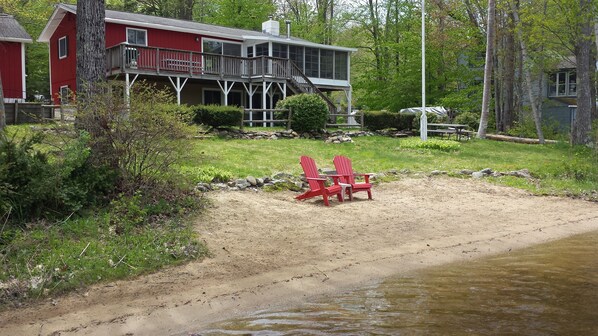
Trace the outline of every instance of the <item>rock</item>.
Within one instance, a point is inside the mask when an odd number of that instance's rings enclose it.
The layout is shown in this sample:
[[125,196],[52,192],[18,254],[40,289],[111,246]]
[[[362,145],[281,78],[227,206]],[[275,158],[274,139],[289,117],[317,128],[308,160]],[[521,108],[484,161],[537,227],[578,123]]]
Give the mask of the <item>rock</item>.
[[493,172],[494,171],[490,168],[484,168],[486,169],[482,169],[480,172],[485,175],[491,175]]
[[246,188],[252,185],[245,179],[239,179],[234,182],[236,187],[241,190]]
[[259,188],[260,187],[264,185],[264,179],[258,178],[256,180],[256,184]]
[[223,183],[214,183],[216,184],[212,184],[211,187],[214,190],[220,190],[225,189],[229,186],[227,184]]
[[465,169],[464,169],[459,172],[459,173],[463,175],[471,175],[475,172],[473,170]]
[[431,172],[431,175],[444,175],[448,173],[445,171],[435,170]]
[[291,174],[282,172],[279,172],[272,176],[273,181],[274,180],[289,179],[291,179],[295,177]]
[[508,173],[508,175],[523,178],[532,178],[532,177],[528,169],[523,169],[516,171],[512,171]]
[[492,175],[494,177],[500,177],[504,175],[502,172],[493,172]]
[[246,179],[246,180],[251,186],[255,186],[259,183],[257,183],[257,179],[256,178],[252,176],[248,176]]
[[269,183],[272,181],[272,178],[271,178],[267,176],[266,177],[262,177],[264,178],[262,179],[264,184]]
[[476,179],[480,179],[484,177],[484,173],[480,172],[473,172],[471,175],[472,177]]
[[279,138],[275,135],[273,135],[268,138],[271,140],[276,140]]
[[198,184],[197,184],[195,189],[201,192],[206,192],[211,190],[211,188],[210,184],[206,183],[200,183]]

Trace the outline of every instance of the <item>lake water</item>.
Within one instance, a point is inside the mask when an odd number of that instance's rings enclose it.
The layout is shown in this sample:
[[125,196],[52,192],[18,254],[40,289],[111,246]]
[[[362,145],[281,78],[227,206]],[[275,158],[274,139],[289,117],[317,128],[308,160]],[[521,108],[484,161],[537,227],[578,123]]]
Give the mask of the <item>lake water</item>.
[[221,322],[194,333],[201,335],[366,335],[374,334],[381,335],[598,335],[598,232],[594,232],[510,253],[463,263],[458,263],[426,269],[389,279],[379,284],[309,303],[297,308],[279,311],[262,311],[243,318]]

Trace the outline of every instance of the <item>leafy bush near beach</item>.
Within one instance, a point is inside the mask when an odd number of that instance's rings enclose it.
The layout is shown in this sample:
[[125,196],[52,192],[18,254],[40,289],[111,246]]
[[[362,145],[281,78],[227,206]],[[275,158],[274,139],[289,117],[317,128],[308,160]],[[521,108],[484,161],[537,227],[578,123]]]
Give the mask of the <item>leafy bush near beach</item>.
[[197,183],[201,182],[205,183],[220,182],[226,182],[234,178],[234,176],[231,172],[216,168],[212,166],[200,167],[183,166],[178,169],[182,174],[190,179],[193,183]]
[[411,130],[414,118],[417,117],[413,114],[403,114],[395,112],[385,111],[364,111],[364,123],[366,128],[373,131],[390,128],[394,128],[400,130]]
[[[174,168],[189,150],[189,139],[193,131],[189,110],[175,104],[172,96],[165,91],[141,84],[136,85],[128,102],[123,99],[118,85],[107,83],[84,99],[78,110],[76,126],[67,131],[58,127],[30,128],[22,135],[12,131],[0,134],[0,272],[0,304],[34,296],[38,297],[97,282],[145,273],[166,265],[206,255],[205,248],[196,240],[188,216],[201,208],[203,202]],[[45,143],[46,136],[53,143]]]
[[292,129],[298,132],[320,131],[325,126],[328,115],[328,109],[326,104],[322,98],[314,94],[300,94],[288,97],[285,99],[278,102],[276,107],[279,109],[292,109]]
[[214,127],[236,126],[240,126],[243,116],[243,108],[232,106],[208,105],[198,105],[193,107],[195,111],[194,122]]
[[456,141],[449,140],[445,140],[429,139],[427,141],[423,141],[418,138],[408,138],[406,139],[402,139],[399,143],[400,148],[421,149],[433,150],[446,151],[444,152],[455,151],[460,148],[460,143]]

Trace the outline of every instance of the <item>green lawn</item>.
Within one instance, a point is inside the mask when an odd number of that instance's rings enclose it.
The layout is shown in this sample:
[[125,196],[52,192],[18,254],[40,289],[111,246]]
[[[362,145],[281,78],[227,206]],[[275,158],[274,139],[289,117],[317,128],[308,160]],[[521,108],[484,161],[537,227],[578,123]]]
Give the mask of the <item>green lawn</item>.
[[523,188],[542,194],[580,194],[598,190],[598,157],[595,152],[587,148],[573,148],[567,144],[543,145],[531,145],[475,139],[458,143],[456,150],[445,151],[441,150],[413,148],[414,139],[393,138],[378,136],[352,138],[355,143],[335,144],[327,144],[320,140],[294,139],[266,140],[228,140],[216,138],[197,140],[192,140],[192,150],[183,165],[193,167],[211,166],[241,178],[251,175],[258,177],[271,175],[277,172],[301,173],[298,156],[308,155],[314,158],[320,168],[332,167],[332,160],[335,155],[345,155],[352,158],[355,171],[377,173],[395,169],[400,171],[405,169],[412,172],[430,172],[434,170],[443,170],[452,173],[465,169],[476,170],[487,168],[503,172],[527,168],[537,180],[533,183],[520,179],[505,177],[491,179],[496,182]]

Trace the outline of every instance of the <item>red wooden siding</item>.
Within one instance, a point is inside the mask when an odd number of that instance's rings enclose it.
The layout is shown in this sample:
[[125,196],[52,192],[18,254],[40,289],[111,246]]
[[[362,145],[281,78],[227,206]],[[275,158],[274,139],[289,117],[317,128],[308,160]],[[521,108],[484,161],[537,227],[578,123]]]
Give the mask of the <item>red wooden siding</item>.
[[[76,86],[76,16],[68,12],[50,39],[51,67],[51,89],[53,98],[55,103],[59,103],[58,95],[62,86],[68,85],[70,89],[74,91]],[[202,52],[202,37],[211,37],[197,34],[169,31],[151,28],[146,28],[129,25],[110,23],[106,23],[106,46],[111,47],[126,42],[126,27],[147,30],[147,42],[149,47],[153,47],[198,52]],[[67,57],[63,59],[59,59],[58,54],[58,40],[67,35],[68,43],[68,53]],[[235,40],[215,38],[234,42],[242,42],[242,40]]]
[[[73,92],[76,87],[76,16],[71,13],[67,13],[60,24],[57,28],[50,40],[51,82],[51,91],[54,102],[59,103],[59,99],[60,87],[67,85]],[[58,49],[58,40],[65,36],[67,37],[68,45],[67,57],[59,60]]]
[[0,71],[2,78],[3,90],[4,98],[11,99],[22,99],[24,95],[23,90],[23,76],[22,69],[23,71],[22,56],[22,44],[17,42],[10,42],[0,41],[0,67]]

